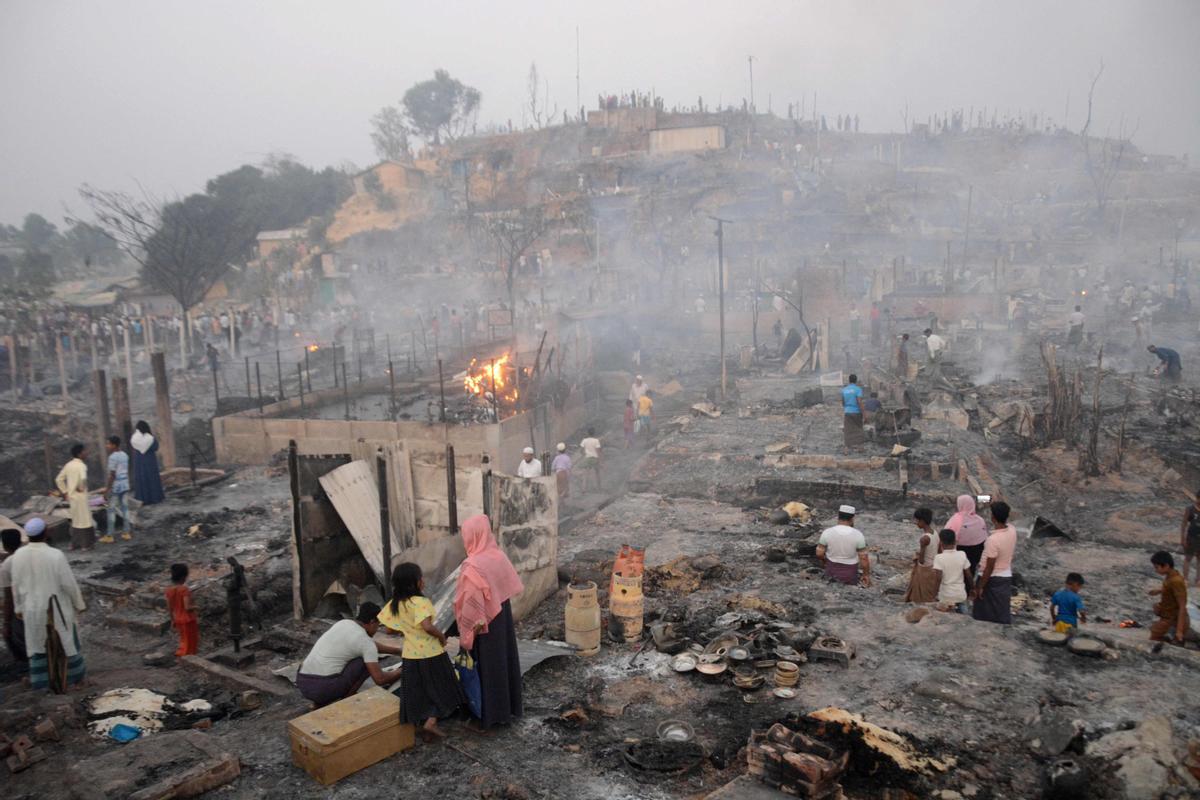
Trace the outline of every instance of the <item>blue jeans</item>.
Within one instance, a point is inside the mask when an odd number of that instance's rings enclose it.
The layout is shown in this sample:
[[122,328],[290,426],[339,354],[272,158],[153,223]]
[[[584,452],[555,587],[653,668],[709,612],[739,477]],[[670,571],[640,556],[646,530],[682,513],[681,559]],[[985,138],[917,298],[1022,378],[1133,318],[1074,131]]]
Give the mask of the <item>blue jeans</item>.
[[122,519],[123,532],[129,532],[131,527],[128,504],[129,491],[115,492],[111,493],[106,515],[107,523],[107,535],[112,536],[114,532],[115,521],[118,511]]

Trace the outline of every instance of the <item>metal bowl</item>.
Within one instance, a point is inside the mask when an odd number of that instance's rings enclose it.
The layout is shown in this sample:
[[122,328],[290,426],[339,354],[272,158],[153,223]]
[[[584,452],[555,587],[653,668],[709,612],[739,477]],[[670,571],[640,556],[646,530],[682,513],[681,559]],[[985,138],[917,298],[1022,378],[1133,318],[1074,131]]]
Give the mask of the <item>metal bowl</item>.
[[672,668],[675,672],[684,673],[695,670],[697,665],[697,659],[693,655],[686,653],[681,653],[673,658],[672,663]]
[[773,694],[780,699],[791,699],[796,697],[796,692],[794,689],[786,687],[781,687],[773,689]]
[[659,741],[682,742],[687,742],[692,740],[695,736],[693,726],[684,721],[676,720],[668,720],[659,724],[656,731]]
[[746,647],[740,646],[730,647],[726,655],[731,661],[747,661],[750,657],[750,652]]
[[727,670],[727,664],[719,662],[717,663],[701,663],[697,665],[696,670],[707,678],[717,678],[724,674]]
[[761,675],[755,675],[751,676],[739,676],[734,678],[733,682],[736,687],[745,690],[750,691],[758,689],[764,685],[765,681],[765,676]]

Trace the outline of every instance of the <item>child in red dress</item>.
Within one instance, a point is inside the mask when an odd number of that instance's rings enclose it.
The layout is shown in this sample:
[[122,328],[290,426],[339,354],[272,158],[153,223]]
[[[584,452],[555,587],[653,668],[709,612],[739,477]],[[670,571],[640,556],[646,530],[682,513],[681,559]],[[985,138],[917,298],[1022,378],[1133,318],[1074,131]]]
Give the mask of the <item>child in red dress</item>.
[[186,564],[178,563],[171,566],[171,575],[172,585],[165,592],[171,623],[179,633],[180,645],[175,654],[177,657],[198,654],[198,621],[193,600],[187,581],[189,570]]

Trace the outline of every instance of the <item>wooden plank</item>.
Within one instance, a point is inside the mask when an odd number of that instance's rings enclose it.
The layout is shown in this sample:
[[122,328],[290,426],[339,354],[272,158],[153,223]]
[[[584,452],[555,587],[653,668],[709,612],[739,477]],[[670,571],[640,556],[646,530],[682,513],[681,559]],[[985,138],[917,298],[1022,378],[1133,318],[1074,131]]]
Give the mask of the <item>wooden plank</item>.
[[403,447],[402,443],[397,442],[389,445],[386,449],[391,480],[390,484],[389,509],[396,538],[404,548],[416,546],[418,542],[417,535],[414,490],[412,480],[411,454]]
[[197,655],[188,655],[181,658],[183,664],[200,670],[218,679],[230,682],[241,687],[267,693],[273,696],[282,697],[294,697],[293,693],[288,686],[275,683],[271,683],[226,667]]

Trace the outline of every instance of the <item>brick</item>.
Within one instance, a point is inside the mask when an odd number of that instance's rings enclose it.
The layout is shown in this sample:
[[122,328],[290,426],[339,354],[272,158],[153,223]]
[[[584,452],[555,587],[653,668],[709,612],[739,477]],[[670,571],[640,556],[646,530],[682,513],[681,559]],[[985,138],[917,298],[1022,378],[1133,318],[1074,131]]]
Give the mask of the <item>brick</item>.
[[57,728],[52,720],[47,718],[40,721],[34,726],[34,739],[39,742],[56,741],[60,741],[61,737]]

